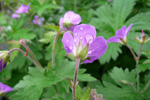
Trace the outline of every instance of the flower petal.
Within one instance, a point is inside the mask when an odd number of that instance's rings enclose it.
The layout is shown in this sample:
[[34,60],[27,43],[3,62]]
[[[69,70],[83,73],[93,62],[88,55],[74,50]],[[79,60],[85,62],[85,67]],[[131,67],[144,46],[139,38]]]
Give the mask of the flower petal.
[[64,16],[64,20],[68,20],[71,24],[75,25],[80,23],[81,22],[81,18],[79,14],[77,14],[72,11],[68,11]]
[[82,63],[91,63],[95,60],[96,60],[105,53],[105,52],[107,48],[107,42],[103,37],[99,36],[100,37],[96,37],[96,38],[90,46],[89,49],[87,57],[90,57],[90,60],[86,60]]
[[95,40],[96,36],[96,31],[94,27],[90,25],[85,24],[81,24],[81,25],[76,26],[73,33],[74,35],[74,39],[76,42],[77,45],[79,42],[80,40],[82,44],[82,47],[88,43],[88,42],[91,43]]
[[73,53],[74,47],[75,47],[74,42],[74,40],[72,36],[69,32],[65,32],[63,36],[62,43],[63,41],[64,49],[65,49],[67,53]]
[[126,31],[127,36],[133,24],[130,24]]
[[127,35],[126,30],[126,26],[123,26],[122,28],[116,31],[116,37],[122,38],[122,39],[126,41],[126,37]]
[[120,39],[118,37],[114,36],[110,38],[106,41],[109,42],[113,42],[122,43]]
[[14,90],[10,87],[0,82],[0,90],[2,93],[6,93],[11,91]]

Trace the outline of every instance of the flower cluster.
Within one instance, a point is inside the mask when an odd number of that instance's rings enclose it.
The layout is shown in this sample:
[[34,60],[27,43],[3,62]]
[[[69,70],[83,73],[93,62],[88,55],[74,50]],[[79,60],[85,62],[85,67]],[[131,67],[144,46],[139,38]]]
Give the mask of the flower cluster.
[[12,18],[17,19],[21,16],[18,14],[24,13],[28,13],[28,12],[30,8],[30,4],[32,3],[27,4],[29,5],[20,4],[22,5],[16,10],[14,14],[12,14]]
[[60,28],[63,30],[71,29],[69,30],[73,31],[74,27],[81,22],[81,18],[79,14],[77,14],[72,11],[67,11],[69,12],[66,12],[63,18],[60,18],[59,23]]
[[34,18],[33,23],[39,25],[39,26],[42,25],[42,21],[43,23],[45,19],[43,18],[45,17],[39,18],[39,16],[35,15]]
[[0,82],[0,96],[4,94],[12,91],[13,89],[10,87]]

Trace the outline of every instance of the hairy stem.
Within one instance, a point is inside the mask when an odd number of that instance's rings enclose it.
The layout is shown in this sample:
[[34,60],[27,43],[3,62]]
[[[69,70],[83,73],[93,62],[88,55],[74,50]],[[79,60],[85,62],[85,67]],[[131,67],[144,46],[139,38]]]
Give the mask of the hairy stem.
[[13,51],[19,51],[20,52],[26,57],[34,64],[36,65],[34,66],[38,66],[38,65],[30,56],[26,54],[27,53],[22,50],[17,48],[14,48],[12,49],[8,52],[9,56]]
[[36,58],[31,50],[23,41],[24,40],[20,40],[21,43],[31,55],[32,57],[35,61],[40,69],[44,72],[44,70],[40,63],[39,62]]
[[73,91],[72,89],[73,93],[73,100],[76,100],[76,89],[77,77],[79,66],[80,62],[80,58],[77,57],[76,62],[75,73],[74,78]]
[[135,61],[137,58],[135,54],[128,44],[126,44],[126,45],[132,54],[134,58]]
[[53,42],[52,53],[52,66],[56,65],[55,64],[55,50],[57,39],[58,39],[59,33],[57,33],[55,37]]
[[139,51],[138,58],[139,60],[141,55],[143,44],[144,43],[141,43],[140,50]]
[[140,87],[140,83],[139,78],[140,78],[139,73],[139,60],[136,60],[136,68],[137,80],[137,91],[139,92]]

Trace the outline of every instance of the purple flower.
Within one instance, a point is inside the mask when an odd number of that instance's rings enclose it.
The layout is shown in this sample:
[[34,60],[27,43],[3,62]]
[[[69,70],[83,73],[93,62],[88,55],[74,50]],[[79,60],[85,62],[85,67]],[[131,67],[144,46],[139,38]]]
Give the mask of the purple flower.
[[[3,59],[0,59],[0,73],[2,69],[5,68],[7,63],[4,63],[3,65]],[[0,53],[0,56],[2,56],[2,53]]]
[[18,14],[12,14],[12,18],[17,19],[21,16]]
[[73,35],[68,32],[65,32],[63,36],[62,43],[63,41],[64,49],[66,50],[67,54],[71,54],[70,53],[74,55],[74,57],[79,57],[81,54],[82,56],[81,51],[85,48],[83,47],[88,46],[88,53],[87,51],[86,55],[84,59],[85,59],[83,63],[91,63],[95,60],[96,60],[105,53],[105,52],[107,48],[107,44],[106,40],[102,37],[101,36],[97,37],[96,36],[96,31],[94,27],[90,25],[84,24],[80,24],[82,25],[77,25],[74,30]]
[[[73,26],[79,24],[81,22],[81,18],[79,14],[74,13],[73,11],[69,11],[65,13],[64,17],[63,18],[60,18],[59,25],[61,29],[66,30],[71,27],[70,26]],[[69,27],[68,27],[69,26]]]
[[34,17],[33,23],[39,25],[39,26],[42,25],[42,21],[43,23],[45,19],[43,18],[45,17],[40,18],[36,15]]
[[117,31],[116,32],[116,36],[114,36],[108,39],[107,42],[117,42],[122,44],[126,44],[127,42],[127,36],[133,24],[130,24],[130,25],[127,29],[126,26],[124,26],[120,29]]
[[28,13],[28,12],[30,8],[30,4],[32,3],[27,4],[29,5],[20,4],[22,5],[14,12],[19,13]]
[[109,0],[107,1],[112,2],[114,0]]
[[0,82],[0,95],[7,93],[13,90],[12,88]]

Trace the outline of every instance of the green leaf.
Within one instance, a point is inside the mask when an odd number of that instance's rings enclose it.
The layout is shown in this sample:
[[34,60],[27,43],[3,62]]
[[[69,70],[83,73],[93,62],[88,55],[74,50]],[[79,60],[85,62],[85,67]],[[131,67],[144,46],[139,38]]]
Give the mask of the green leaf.
[[107,82],[103,81],[103,83],[105,87],[101,86],[97,86],[96,88],[98,93],[102,94],[103,95],[105,99],[110,100],[139,100],[137,99],[142,100],[142,94],[138,93],[137,93],[130,87],[121,87],[121,88],[117,86]]
[[114,60],[116,60],[119,55],[119,53],[123,53],[122,52],[121,48],[120,50],[121,44],[117,43],[110,43],[106,44],[108,45],[107,49],[104,55],[102,55],[99,59],[100,63],[103,64],[107,62],[108,63],[111,59],[112,58]]
[[128,81],[126,82],[133,83],[135,86],[136,82],[136,74],[135,70],[132,70],[130,73],[129,70],[127,68],[124,70],[121,68],[114,67],[111,73],[110,74],[111,78],[119,85],[121,86],[122,85],[120,81],[123,80]]
[[57,33],[52,31],[45,33],[43,38],[39,40],[40,42],[47,43],[51,42],[54,38]]
[[76,87],[76,98],[79,100],[80,100],[82,95],[81,90],[81,88],[78,84]]
[[50,29],[57,32],[60,30],[60,27],[55,25],[56,24],[46,24],[48,25],[44,25],[42,26],[48,29]]
[[31,87],[26,87],[23,89],[19,89],[19,91],[10,97],[11,99],[12,100],[39,100],[41,94],[43,90],[43,88],[38,86],[33,86]]
[[88,87],[87,88],[82,96],[81,100],[90,100],[91,92],[91,87],[90,86]]
[[140,72],[143,72],[147,70],[150,70],[150,64],[140,64],[139,66]]
[[150,59],[148,59],[144,61],[144,64],[150,64]]
[[[150,14],[150,12],[146,12],[144,13],[140,13],[136,15],[129,19],[126,23],[126,24],[130,25],[128,24],[133,23],[133,29],[136,30],[143,30],[141,29],[146,30],[150,30],[149,28],[150,22],[150,18],[149,20]],[[140,19],[140,20],[139,21],[139,19]]]
[[[64,90],[60,89],[57,90],[61,93],[66,90],[66,93],[69,87],[69,84],[67,85],[66,86],[67,82],[61,82],[69,76],[71,76],[72,79],[74,75],[75,64],[74,62],[70,62],[67,60],[63,60],[56,64],[56,66],[50,69],[48,72],[44,73],[40,70],[38,68],[34,68],[30,67],[29,70],[29,75],[25,76],[13,89],[18,91],[14,94],[13,95],[13,99],[17,98],[18,100],[22,99],[23,100],[33,100],[31,98],[38,100],[37,98],[40,97],[41,93],[40,91],[43,91],[44,88],[49,87],[56,84],[56,83],[60,82],[62,83],[58,84],[58,87],[64,86]],[[93,80],[91,81],[96,80],[93,77],[88,74],[84,74],[85,70],[82,69],[78,74],[79,78],[79,80],[85,80],[83,81]],[[30,88],[33,88],[34,91],[36,88],[36,87],[40,87],[38,89],[40,90],[38,96],[36,96],[36,92],[33,92],[32,89],[30,92]],[[33,93],[32,94],[27,96],[26,94],[30,93],[32,91]],[[19,93],[20,91],[19,90],[23,91],[20,93]],[[83,78],[87,77],[86,78],[86,79]],[[82,76],[84,77],[79,77]],[[17,96],[20,95],[19,97]],[[35,96],[36,97],[32,97],[34,96]],[[21,94],[22,93],[24,94]],[[21,99],[18,99],[19,98]]]

